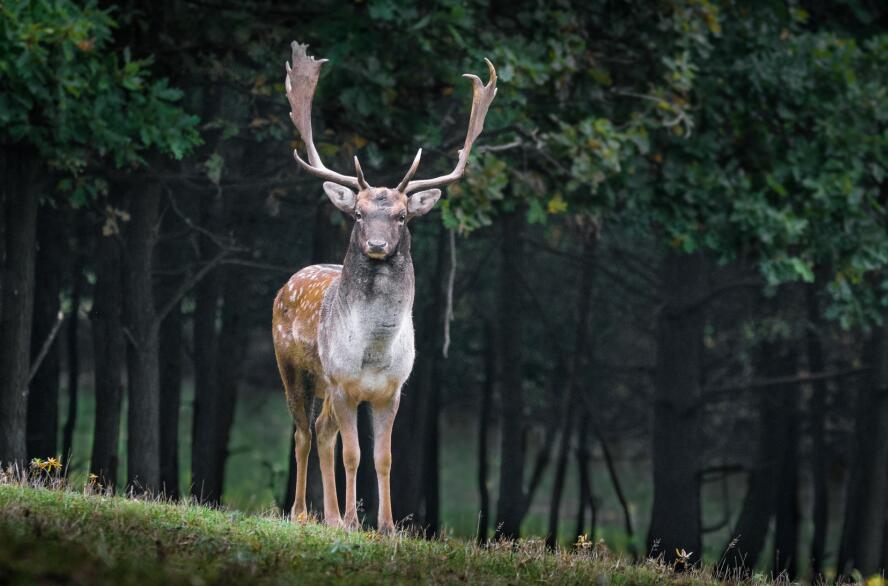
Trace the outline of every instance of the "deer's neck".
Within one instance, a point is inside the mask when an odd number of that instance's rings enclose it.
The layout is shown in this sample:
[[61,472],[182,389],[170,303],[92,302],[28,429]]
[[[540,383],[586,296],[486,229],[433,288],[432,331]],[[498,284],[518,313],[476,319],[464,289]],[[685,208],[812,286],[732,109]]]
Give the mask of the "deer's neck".
[[415,280],[410,249],[410,235],[406,229],[396,251],[386,259],[381,260],[371,259],[363,254],[358,243],[352,238],[345,258],[337,297],[340,311],[350,317],[349,321],[358,326],[367,339],[383,341],[396,335],[405,321],[410,319],[414,295]]

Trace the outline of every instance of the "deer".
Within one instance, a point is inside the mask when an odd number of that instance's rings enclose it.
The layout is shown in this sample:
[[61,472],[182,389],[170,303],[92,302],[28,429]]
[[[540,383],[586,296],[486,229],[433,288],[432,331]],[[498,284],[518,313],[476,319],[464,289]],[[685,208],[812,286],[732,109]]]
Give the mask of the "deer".
[[[322,479],[324,520],[327,525],[360,529],[356,500],[356,475],[361,456],[357,428],[357,407],[367,401],[372,409],[373,453],[378,489],[377,532],[390,534],[395,531],[390,493],[392,427],[399,407],[402,387],[412,371],[415,354],[412,312],[416,287],[408,222],[430,212],[441,196],[441,187],[459,180],[464,174],[473,144],[482,132],[485,117],[496,92],[497,75],[493,64],[485,58],[490,78],[485,85],[477,75],[463,74],[472,82],[473,94],[466,139],[451,173],[428,179],[414,179],[422,156],[421,147],[404,177],[395,188],[373,187],[365,179],[358,157],[354,157],[355,175],[344,175],[325,167],[313,142],[311,119],[312,102],[322,66],[327,60],[307,55],[308,45],[293,41],[291,63],[286,63],[285,91],[291,108],[290,117],[306,149],[307,161],[294,149],[293,155],[300,168],[325,181],[322,188],[333,205],[352,219],[351,235],[343,263],[310,265],[294,273],[274,297],[272,325],[274,352],[294,425],[296,471],[295,496],[290,515],[292,521],[306,521],[307,464],[312,442],[311,419],[314,426]],[[334,451],[337,435],[341,435],[343,464],[345,471],[345,513],[341,518],[336,489]],[[322,402],[320,412],[314,417],[316,399]]]

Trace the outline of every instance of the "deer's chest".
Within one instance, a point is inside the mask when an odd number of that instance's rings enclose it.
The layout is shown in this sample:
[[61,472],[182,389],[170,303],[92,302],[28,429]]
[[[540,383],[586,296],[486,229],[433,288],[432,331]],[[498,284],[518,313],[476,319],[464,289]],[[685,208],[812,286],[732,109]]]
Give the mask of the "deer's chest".
[[355,401],[372,400],[383,394],[387,395],[398,389],[409,376],[414,361],[414,335],[410,307],[405,307],[403,303],[386,300],[345,306],[331,301],[322,316],[319,333],[318,346],[320,360],[325,374],[333,386],[344,389],[352,395]]

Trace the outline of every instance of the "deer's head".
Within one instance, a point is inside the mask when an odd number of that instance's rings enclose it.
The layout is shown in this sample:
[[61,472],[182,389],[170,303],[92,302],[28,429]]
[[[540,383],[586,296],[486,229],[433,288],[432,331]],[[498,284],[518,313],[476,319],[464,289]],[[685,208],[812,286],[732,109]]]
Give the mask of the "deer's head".
[[287,96],[291,106],[290,116],[306,147],[308,163],[300,157],[298,150],[294,150],[294,157],[301,167],[312,174],[326,180],[323,186],[326,193],[334,205],[354,219],[352,241],[358,243],[365,255],[375,259],[385,259],[397,249],[410,219],[423,215],[430,211],[441,196],[440,187],[459,180],[463,175],[473,143],[483,129],[484,118],[496,93],[496,72],[490,61],[485,59],[489,69],[490,79],[486,85],[476,75],[464,74],[473,83],[473,99],[466,138],[453,171],[446,175],[428,179],[413,180],[422,156],[422,148],[418,151],[410,168],[400,183],[395,188],[371,187],[364,177],[358,158],[354,158],[356,176],[343,175],[325,167],[313,143],[311,120],[311,105],[321,68],[326,59],[317,60],[306,53],[307,46],[293,41],[292,46],[292,66],[287,62],[285,84]]

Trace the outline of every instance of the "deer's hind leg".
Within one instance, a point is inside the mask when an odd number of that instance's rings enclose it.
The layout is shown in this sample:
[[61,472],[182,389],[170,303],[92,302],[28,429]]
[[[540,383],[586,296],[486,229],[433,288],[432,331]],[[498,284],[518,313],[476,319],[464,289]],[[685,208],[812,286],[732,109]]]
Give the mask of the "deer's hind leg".
[[278,365],[285,388],[287,403],[294,422],[294,437],[296,468],[296,479],[294,500],[290,515],[292,521],[303,520],[307,519],[306,496],[308,461],[312,440],[311,428],[309,423],[312,403],[312,381],[307,373],[291,365],[284,362],[278,356]]
[[361,524],[357,514],[356,495],[356,478],[361,454],[358,436],[357,419],[357,404],[350,400],[340,388],[334,393],[328,396],[342,440],[343,465],[345,470],[346,483],[345,500],[345,509],[343,521],[344,526],[349,529],[359,529]]
[[325,520],[326,524],[332,526],[341,526],[341,518],[337,495],[335,475],[335,446],[339,428],[331,405],[330,392],[326,392],[322,409],[315,422],[315,428],[317,436],[318,453],[322,479]]

